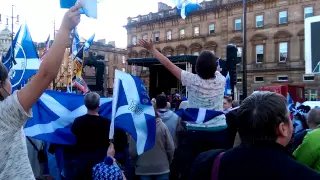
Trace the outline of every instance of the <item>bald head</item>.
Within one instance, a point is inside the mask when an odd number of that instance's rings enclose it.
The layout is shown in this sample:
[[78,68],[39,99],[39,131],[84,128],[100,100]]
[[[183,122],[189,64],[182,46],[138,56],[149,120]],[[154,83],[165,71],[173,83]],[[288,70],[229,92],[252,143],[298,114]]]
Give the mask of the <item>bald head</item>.
[[309,128],[313,129],[320,125],[320,107],[315,107],[315,108],[310,111],[309,111],[307,120],[309,127]]
[[87,109],[90,110],[97,110],[99,108],[100,100],[100,95],[94,92],[89,92],[91,93],[86,94],[84,99],[84,103]]

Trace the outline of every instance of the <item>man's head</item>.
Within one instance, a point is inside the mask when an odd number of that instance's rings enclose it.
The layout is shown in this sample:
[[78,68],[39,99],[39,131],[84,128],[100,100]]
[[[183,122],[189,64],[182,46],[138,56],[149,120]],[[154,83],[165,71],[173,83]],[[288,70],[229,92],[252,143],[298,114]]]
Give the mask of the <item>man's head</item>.
[[315,107],[315,108],[310,111],[309,110],[307,121],[308,125],[310,129],[316,129],[320,124],[320,109],[319,107]]
[[158,95],[156,101],[156,105],[157,109],[163,109],[167,108],[167,104],[168,106],[167,102],[166,97],[162,95]]
[[209,51],[203,51],[199,56],[196,62],[196,71],[199,76],[203,79],[210,79],[215,77],[215,73],[217,69],[217,62],[218,58],[211,52]]
[[243,142],[250,145],[254,144],[258,142],[264,142],[268,141],[275,142],[285,147],[290,141],[293,133],[293,128],[291,120],[289,118],[289,114],[287,109],[287,105],[286,98],[279,94],[271,92],[258,92],[251,95],[244,100],[238,110],[238,121],[239,133],[241,138]]
[[232,107],[232,98],[228,96],[224,96],[223,106],[223,110],[226,110]]
[[88,110],[89,111],[93,111],[98,112],[98,111],[100,104],[100,95],[94,92],[89,92],[91,93],[86,94],[84,99],[84,103],[86,107]]

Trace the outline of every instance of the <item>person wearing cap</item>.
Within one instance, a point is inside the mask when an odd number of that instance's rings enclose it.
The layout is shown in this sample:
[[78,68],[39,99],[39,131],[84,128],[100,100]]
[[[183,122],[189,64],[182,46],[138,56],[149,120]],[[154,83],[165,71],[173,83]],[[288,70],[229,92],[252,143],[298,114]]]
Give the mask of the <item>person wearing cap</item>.
[[104,161],[94,166],[92,170],[92,179],[95,180],[126,180],[126,178],[120,167],[119,167],[115,158],[115,151],[113,143],[110,143],[109,148],[108,146],[107,156]]

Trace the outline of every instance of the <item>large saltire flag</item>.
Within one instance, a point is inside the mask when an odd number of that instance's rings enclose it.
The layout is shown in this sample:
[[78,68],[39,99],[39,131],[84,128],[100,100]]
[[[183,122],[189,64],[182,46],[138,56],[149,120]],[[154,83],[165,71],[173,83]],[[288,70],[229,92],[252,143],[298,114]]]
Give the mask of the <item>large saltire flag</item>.
[[[67,145],[71,145],[75,143],[75,138],[71,130],[72,124],[75,118],[86,114],[87,110],[84,104],[84,95],[78,94],[69,93],[53,91],[48,90],[42,95],[38,101],[34,104],[32,108],[33,114],[33,118],[29,119],[25,125],[24,131],[26,136],[45,141],[51,143]],[[111,120],[112,104],[112,98],[101,98],[100,103],[99,114]]]
[[[13,41],[13,47],[11,47],[6,55],[2,60],[3,63],[8,69],[13,91],[19,89],[25,85],[28,81],[38,70],[40,66],[40,60],[36,49],[32,40],[30,32],[26,24],[21,26],[15,37]],[[13,48],[13,57],[11,54],[11,48]]]
[[137,151],[138,155],[140,155],[144,152],[152,148],[153,148],[155,142],[156,128],[155,111],[152,105],[147,91],[141,79],[137,77],[115,69],[115,75],[113,96],[112,109],[112,120],[110,130],[110,134],[109,138],[113,140],[114,130],[114,126],[123,130],[127,132],[135,139],[136,143]]

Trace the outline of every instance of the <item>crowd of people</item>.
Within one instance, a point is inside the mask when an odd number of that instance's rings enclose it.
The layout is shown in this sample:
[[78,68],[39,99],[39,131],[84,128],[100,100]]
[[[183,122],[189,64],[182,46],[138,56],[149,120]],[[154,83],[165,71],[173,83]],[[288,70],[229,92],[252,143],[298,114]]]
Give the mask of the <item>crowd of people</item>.
[[[225,180],[239,179],[254,180],[283,180],[320,179],[320,125],[320,107],[313,108],[302,106],[289,112],[286,98],[279,94],[271,92],[255,92],[240,103],[224,95],[226,79],[217,69],[217,58],[212,52],[204,51],[200,54],[196,62],[196,74],[182,70],[156,49],[151,41],[140,40],[140,45],[150,51],[188,90],[188,99],[182,99],[177,91],[173,96],[177,105],[172,109],[167,97],[162,93],[152,101],[155,110],[156,132],[154,147],[140,155],[137,154],[135,141],[131,136],[122,130],[116,128],[114,140],[109,141],[110,120],[100,116],[98,112],[101,97],[96,93],[91,92],[85,95],[84,102],[87,109],[87,114],[75,119],[71,129],[76,138],[76,144],[72,146],[66,146],[51,144],[46,148],[50,154],[57,154],[59,150],[63,151],[63,164],[59,166],[58,175],[54,179],[76,180],[80,179],[109,180],[136,179],[146,180],[191,179],[204,180],[208,179]],[[76,27],[80,20],[79,4],[77,4],[66,13],[53,45],[44,57],[38,72],[30,82],[22,89],[12,94],[10,80],[6,69],[1,63],[0,68],[0,166],[0,179],[9,180],[35,180],[34,168],[29,160],[25,137],[22,128],[26,121],[32,116],[31,107],[40,97],[58,73],[69,38],[71,30]],[[177,111],[185,111],[189,109],[198,109],[198,114],[194,122],[190,122],[177,115]],[[216,116],[208,117],[205,113],[211,111],[216,112]],[[41,162],[48,162],[48,157],[41,157]]]

